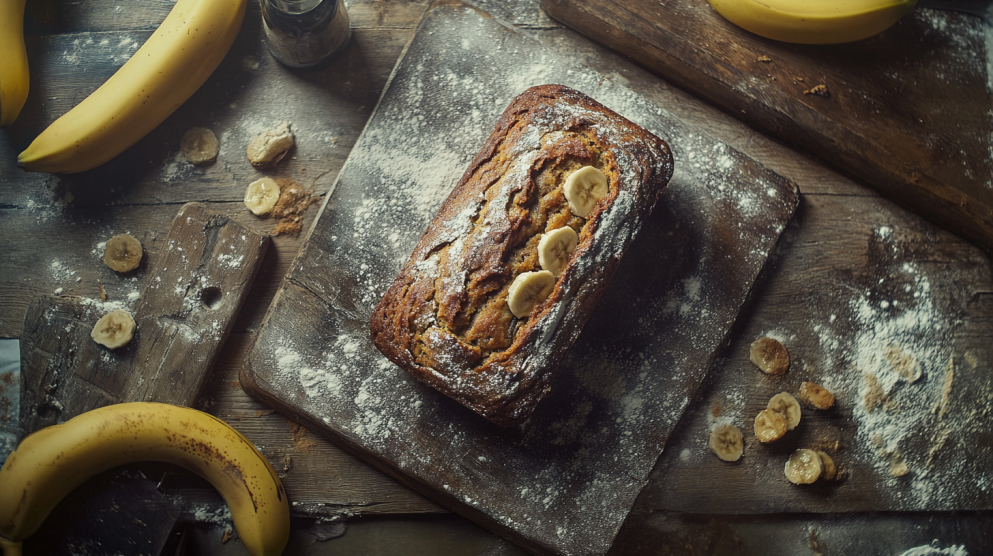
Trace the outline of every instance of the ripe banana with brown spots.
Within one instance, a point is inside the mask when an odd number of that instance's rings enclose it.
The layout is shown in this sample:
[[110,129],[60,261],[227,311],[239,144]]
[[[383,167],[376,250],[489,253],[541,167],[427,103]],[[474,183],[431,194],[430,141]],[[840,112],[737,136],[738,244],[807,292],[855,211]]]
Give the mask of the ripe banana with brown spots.
[[236,38],[244,18],[247,0],[178,0],[172,10],[154,33],[117,72],[87,98],[44,130],[18,157],[18,163],[24,170],[57,173],[72,173],[88,170],[107,162],[131,146],[160,124],[191,96],[209,77],[222,61]]
[[222,420],[194,409],[152,402],[137,402],[111,405],[84,413],[62,424],[44,428],[24,438],[0,470],[0,544],[7,556],[19,555],[21,542],[35,532],[53,509],[68,493],[94,475],[123,464],[141,461],[159,461],[176,464],[198,474],[213,484],[229,506],[237,533],[250,554],[257,556],[280,555],[288,541],[290,522],[289,507],[283,487],[272,466],[251,442]]
[[24,41],[23,26],[25,7],[25,0],[0,0],[0,126],[10,125],[19,114],[27,98],[29,89],[29,71],[27,55]]

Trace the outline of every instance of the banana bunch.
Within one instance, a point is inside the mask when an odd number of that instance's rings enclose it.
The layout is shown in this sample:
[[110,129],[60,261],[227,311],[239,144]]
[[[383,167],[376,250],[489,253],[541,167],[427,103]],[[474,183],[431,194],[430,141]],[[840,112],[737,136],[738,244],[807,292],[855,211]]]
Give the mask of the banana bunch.
[[92,476],[119,465],[140,461],[161,461],[176,464],[199,474],[216,487],[230,508],[236,530],[244,545],[253,556],[281,554],[288,540],[290,523],[288,502],[282,485],[270,463],[247,439],[223,421],[205,413],[189,408],[150,402],[138,402],[111,405],[84,413],[62,424],[42,429],[24,438],[0,470],[0,544],[7,556],[20,554],[20,542],[34,533],[63,497]]
[[16,118],[22,109],[27,97],[29,88],[29,72],[23,32],[23,25],[25,6],[25,0],[0,0],[0,126],[10,125]]
[[882,32],[894,24],[917,6],[917,0],[708,0],[715,10],[731,22],[751,32],[767,38],[786,42],[808,44],[831,44],[858,41]]
[[[57,173],[73,173],[91,169],[113,158],[138,141],[168,117],[206,81],[223,59],[236,38],[244,18],[247,0],[178,0],[169,14],[152,36],[107,82],[41,133],[17,159],[24,170]],[[0,0],[7,3],[22,0]]]

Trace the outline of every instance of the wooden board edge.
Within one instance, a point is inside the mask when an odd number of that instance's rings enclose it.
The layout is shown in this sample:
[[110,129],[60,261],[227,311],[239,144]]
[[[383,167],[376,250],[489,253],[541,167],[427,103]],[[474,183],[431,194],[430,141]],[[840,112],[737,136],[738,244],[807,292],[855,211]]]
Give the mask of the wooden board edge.
[[336,445],[347,453],[370,465],[395,480],[442,507],[466,518],[478,525],[526,549],[531,553],[542,556],[560,556],[559,553],[518,534],[513,530],[472,507],[460,502],[456,497],[433,491],[429,485],[401,472],[369,451],[351,442],[344,436],[337,434],[322,423],[287,405],[267,391],[264,381],[257,380],[257,374],[246,370],[245,366],[241,374],[242,386],[245,392],[261,401],[289,419],[300,424]]

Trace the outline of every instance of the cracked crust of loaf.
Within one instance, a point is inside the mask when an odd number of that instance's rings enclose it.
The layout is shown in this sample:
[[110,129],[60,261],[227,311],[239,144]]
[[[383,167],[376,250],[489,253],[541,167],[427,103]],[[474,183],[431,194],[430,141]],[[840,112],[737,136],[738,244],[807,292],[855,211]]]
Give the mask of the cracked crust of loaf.
[[[552,375],[581,330],[618,265],[622,255],[672,175],[672,158],[668,146],[659,138],[579,92],[556,84],[532,87],[515,98],[497,122],[494,131],[427,228],[404,267],[373,312],[371,323],[372,341],[387,358],[422,381],[497,424],[511,426],[524,421],[550,389]],[[536,248],[542,233],[564,226],[574,227],[580,241],[566,269],[557,278],[553,292],[525,318],[514,318],[507,305],[507,289],[519,273],[540,269]],[[587,164],[598,168],[608,177],[609,193],[585,219],[571,214],[561,189],[568,174]]]

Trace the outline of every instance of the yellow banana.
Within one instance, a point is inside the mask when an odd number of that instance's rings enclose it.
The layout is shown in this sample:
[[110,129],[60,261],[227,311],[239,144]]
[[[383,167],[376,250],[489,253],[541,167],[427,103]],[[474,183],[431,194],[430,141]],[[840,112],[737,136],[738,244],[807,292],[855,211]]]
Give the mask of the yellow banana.
[[283,487],[270,463],[246,438],[220,419],[194,409],[152,402],[137,402],[112,405],[86,412],[62,424],[41,429],[22,440],[0,471],[0,545],[7,556],[20,553],[20,542],[34,533],[63,497],[92,476],[119,465],[140,461],[161,461],[179,465],[202,476],[216,487],[230,508],[236,530],[244,545],[253,556],[281,554],[288,540],[290,523],[288,502]]
[[894,24],[917,6],[917,0],[708,0],[715,10],[732,23],[760,36],[786,42],[808,44],[831,44],[858,41],[880,33]]
[[0,126],[10,125],[16,118],[22,109],[27,97],[29,88],[29,72],[23,32],[25,0],[0,0]]
[[41,133],[18,158],[19,165],[26,170],[56,173],[74,173],[94,168],[118,155],[143,137],[162,122],[197,90],[218,66],[234,42],[244,18],[247,0],[179,0],[152,36],[107,82]]

